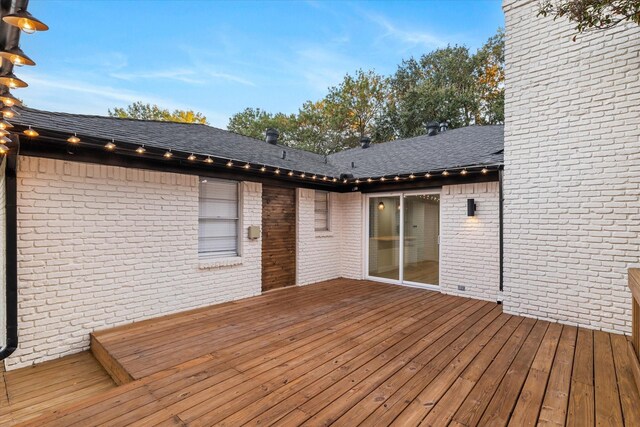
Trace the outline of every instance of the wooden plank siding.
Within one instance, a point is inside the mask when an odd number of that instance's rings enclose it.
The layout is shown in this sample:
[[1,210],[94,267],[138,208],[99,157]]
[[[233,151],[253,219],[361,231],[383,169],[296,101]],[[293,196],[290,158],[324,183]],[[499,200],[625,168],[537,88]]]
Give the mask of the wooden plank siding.
[[295,285],[296,279],[296,189],[263,185],[262,190],[262,290],[266,291]]
[[61,405],[24,425],[92,426],[157,425],[222,426],[257,425],[356,426],[439,426],[628,425],[640,425],[640,395],[633,382],[631,361],[626,351],[627,337],[504,314],[501,305],[412,288],[365,281],[338,279],[302,287],[293,287],[255,297],[94,333],[93,341],[99,343],[105,357],[112,358],[133,381],[66,406]]

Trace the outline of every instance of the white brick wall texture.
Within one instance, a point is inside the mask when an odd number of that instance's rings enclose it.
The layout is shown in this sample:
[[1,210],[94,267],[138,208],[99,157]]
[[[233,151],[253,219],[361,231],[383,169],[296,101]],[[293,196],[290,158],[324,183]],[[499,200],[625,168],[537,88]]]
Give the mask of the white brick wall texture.
[[627,268],[640,266],[640,42],[640,27],[632,23],[608,30],[579,35],[576,42],[571,41],[574,26],[566,20],[536,17],[538,1],[504,1],[506,20],[506,69],[504,219],[505,266],[504,273],[504,307],[506,312],[610,331],[629,333],[631,325],[631,295],[627,288]]
[[316,231],[314,223],[314,190],[306,189],[297,189],[297,284],[304,285],[339,277],[362,279],[362,232],[363,228],[362,203],[362,195],[358,193],[330,193],[330,231]]
[[5,169],[6,167],[6,158],[3,157],[0,163],[0,349],[6,346],[6,261],[6,205]]
[[261,240],[248,240],[245,233],[248,225],[261,225],[261,185],[257,183],[242,183],[242,257],[219,263],[226,266],[205,268],[216,264],[200,262],[198,256],[198,177],[192,176],[20,156],[18,174],[18,225],[19,349],[7,361],[10,369],[58,357],[89,348],[89,332],[165,314],[259,294],[261,290]]
[[316,231],[314,222],[315,208],[315,190],[305,189],[298,188],[297,194],[297,284],[304,285],[340,277],[340,254],[339,250],[341,236],[341,219],[338,213],[339,209],[338,194],[334,193],[330,194],[329,213],[330,231]]
[[[441,291],[445,293],[492,301],[499,299],[499,267],[499,186],[497,182],[443,186],[441,193],[441,218],[440,281]],[[474,217],[467,216],[467,199],[474,199],[477,207]],[[458,284],[466,287],[465,291],[458,291]]]

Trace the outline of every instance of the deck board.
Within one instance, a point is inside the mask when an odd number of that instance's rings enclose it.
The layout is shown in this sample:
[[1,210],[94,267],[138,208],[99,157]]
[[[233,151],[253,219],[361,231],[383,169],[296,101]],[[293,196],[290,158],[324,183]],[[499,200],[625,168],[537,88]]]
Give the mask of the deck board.
[[[236,426],[241,425],[306,425],[310,426],[429,425],[473,426],[478,425],[587,425],[600,421],[610,425],[637,424],[640,416],[638,391],[633,384],[625,337],[504,314],[501,305],[428,291],[372,282],[340,279],[313,285],[282,289],[255,297],[97,332],[92,337],[134,381],[65,405],[59,405],[25,425],[140,425]],[[15,394],[34,399],[56,388],[64,376],[50,370],[51,384],[43,385],[43,391],[30,393],[18,374],[15,378]],[[76,383],[90,384],[91,367],[77,364]]]

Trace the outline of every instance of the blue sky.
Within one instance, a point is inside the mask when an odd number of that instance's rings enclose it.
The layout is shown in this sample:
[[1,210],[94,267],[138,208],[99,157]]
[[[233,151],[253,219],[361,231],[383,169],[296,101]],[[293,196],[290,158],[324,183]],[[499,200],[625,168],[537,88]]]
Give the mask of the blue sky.
[[392,74],[401,60],[450,44],[464,44],[475,50],[505,22],[499,0],[378,2],[272,1],[257,2],[245,1],[78,1],[32,0],[28,10],[51,27],[48,32],[22,36],[22,49],[37,62],[37,67],[23,67],[14,71],[31,84],[29,88],[13,91],[29,106],[48,110],[103,115],[113,106],[124,106],[136,100],[158,104],[163,107],[193,109],[204,113],[212,125],[225,128],[230,115],[247,107],[258,107],[274,112],[294,113],[305,100],[317,100],[325,94],[328,86],[338,84],[346,73],[352,73],[358,68],[373,69],[382,74]]

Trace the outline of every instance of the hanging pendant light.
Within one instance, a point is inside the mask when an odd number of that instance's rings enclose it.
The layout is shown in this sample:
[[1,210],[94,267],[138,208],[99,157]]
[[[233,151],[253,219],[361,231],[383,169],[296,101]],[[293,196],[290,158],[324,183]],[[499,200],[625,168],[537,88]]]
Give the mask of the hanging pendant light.
[[0,129],[0,137],[3,136],[5,136],[9,134],[10,133],[6,130],[2,129]]
[[204,162],[210,164],[214,162],[214,160],[209,156],[207,156],[204,160]]
[[146,152],[146,148],[145,150],[144,145],[141,146],[136,149],[136,152],[139,154],[144,154]]
[[196,157],[193,153],[191,154],[186,158],[190,161],[195,161],[196,159]]
[[41,21],[34,17],[27,11],[23,9],[19,9],[16,13],[6,15],[1,19],[8,24],[19,28],[26,33],[31,34],[37,31],[45,31],[49,29],[49,27]]
[[0,144],[0,155],[4,155],[4,154],[8,153],[9,150],[8,147],[2,144]]
[[172,154],[171,150],[169,150],[165,152],[163,156],[168,159],[172,157],[173,156],[173,152]]
[[0,84],[4,85],[10,88],[23,88],[29,86],[26,82],[20,79],[14,74],[11,71],[0,76]]
[[28,129],[24,130],[23,133],[28,136],[33,138],[39,136],[39,133],[33,129],[29,125]]
[[20,47],[14,47],[14,48],[3,50],[5,51],[0,51],[0,57],[9,61],[15,66],[21,66],[25,65],[30,66],[36,66],[35,62],[24,53]]
[[13,141],[9,138],[5,136],[1,136],[3,137],[0,137],[0,144],[8,144],[12,142]]
[[110,151],[111,151],[115,150],[116,146],[113,138],[112,141],[111,141],[106,144],[105,143],[105,148]]
[[18,99],[13,96],[10,92],[6,91],[4,93],[0,94],[0,100],[4,105],[9,107],[16,106],[21,106],[22,102]]
[[74,131],[74,135],[70,136],[66,141],[72,144],[76,144],[80,142],[81,141],[79,137],[77,137],[77,135]]
[[13,127],[13,125],[8,122],[4,120],[0,120],[0,129],[5,130]]
[[2,113],[3,118],[8,119],[14,118],[16,116],[20,114],[16,112],[16,111],[9,107],[5,107],[7,106],[0,108],[0,112]]

